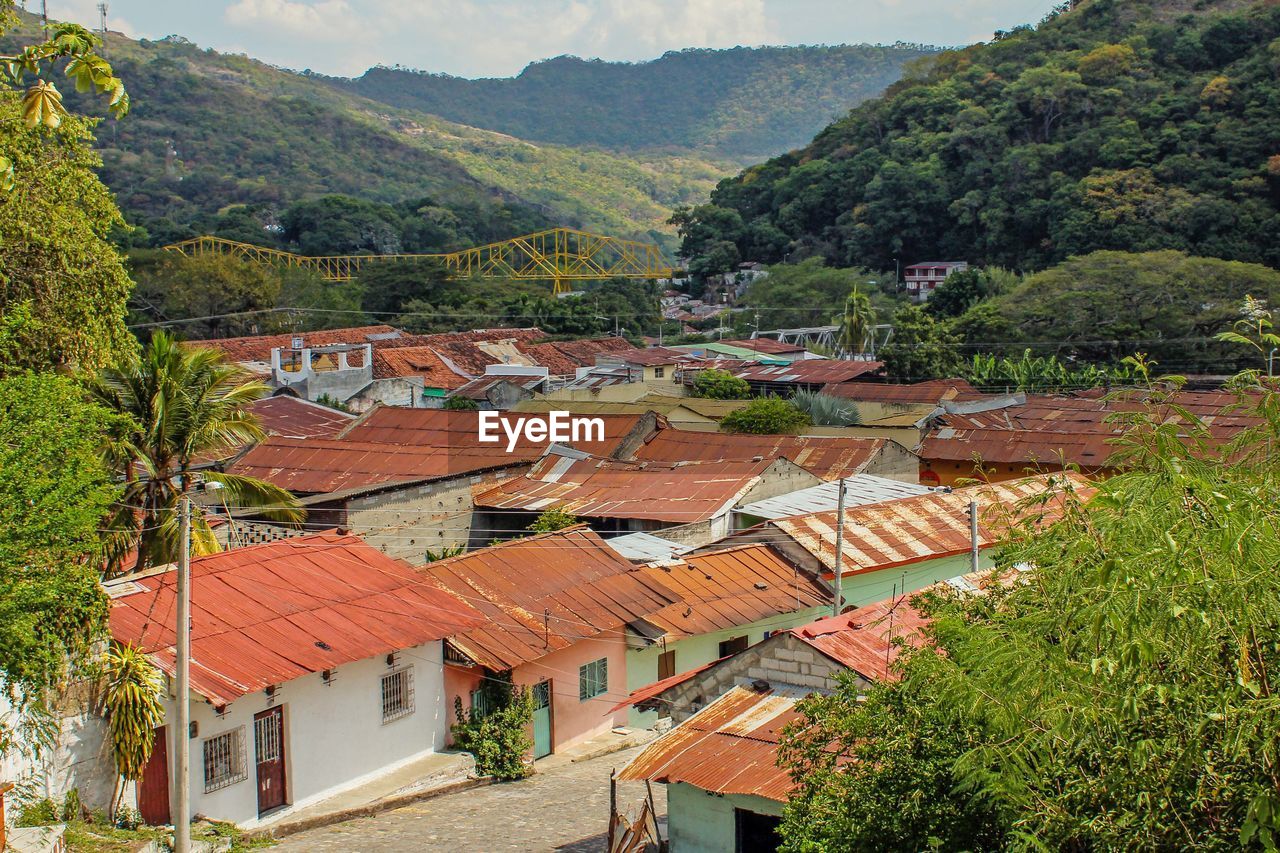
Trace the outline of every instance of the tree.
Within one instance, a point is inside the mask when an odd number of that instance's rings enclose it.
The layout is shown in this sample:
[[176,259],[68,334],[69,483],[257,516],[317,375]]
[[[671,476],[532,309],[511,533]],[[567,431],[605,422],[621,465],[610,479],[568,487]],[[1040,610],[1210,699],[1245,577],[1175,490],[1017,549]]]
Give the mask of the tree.
[[813,257],[796,264],[780,264],[769,267],[769,275],[752,282],[741,301],[748,314],[753,310],[760,312],[762,328],[788,328],[818,326],[830,322],[832,306],[844,303],[853,289],[857,288],[871,300],[872,306],[885,307],[885,299],[882,293],[884,278],[861,268],[842,268],[827,266],[821,257]]
[[184,320],[190,318],[209,318],[182,325],[188,338],[198,339],[256,334],[269,316],[268,311],[278,305],[281,292],[281,276],[275,268],[231,256],[215,255],[189,257],[171,252],[149,250],[130,254],[130,268],[137,285],[130,299],[130,305],[139,321]]
[[790,433],[811,424],[810,416],[799,409],[788,400],[772,396],[753,399],[745,406],[732,412],[723,418],[720,424],[721,431],[740,433],[769,434]]
[[936,318],[958,317],[970,309],[1005,292],[1018,282],[1018,277],[1006,270],[994,268],[990,269],[970,269],[952,273],[943,280],[930,296],[926,306],[927,312]]
[[[116,425],[109,412],[85,402],[82,390],[68,379],[49,374],[21,374],[0,378],[0,531],[0,664],[0,683],[24,720],[40,716],[46,692],[57,685],[70,667],[83,662],[106,625],[107,603],[98,581],[102,545],[98,529],[118,493],[100,453],[107,432]],[[14,748],[28,749],[40,746],[39,729],[17,732],[0,719],[0,756]]]
[[6,318],[22,307],[26,312],[23,328],[12,330],[22,342],[10,366],[37,369],[75,364],[91,370],[128,356],[136,344],[125,327],[125,307],[131,284],[119,257],[109,240],[112,230],[124,223],[110,194],[93,172],[101,162],[89,146],[91,139],[85,121],[67,115],[54,127],[25,128],[22,123],[23,106],[15,93],[0,91],[0,124],[8,128],[0,137],[0,159],[11,164],[16,178],[13,188],[0,194],[0,314]]
[[[999,568],[1024,567],[1023,583],[988,583],[980,596],[939,590],[919,602],[931,619],[925,647],[901,655],[897,680],[878,687],[860,704],[852,684],[808,707],[814,714],[797,726],[790,768],[801,790],[782,827],[788,849],[805,849],[810,838],[830,841],[820,849],[917,848],[919,826],[930,827],[941,850],[1009,846],[1021,849],[1273,849],[1280,838],[1280,771],[1270,757],[1280,751],[1280,718],[1272,694],[1280,646],[1274,602],[1280,594],[1280,511],[1274,498],[1280,483],[1280,404],[1276,387],[1253,376],[1241,379],[1239,400],[1258,423],[1221,452],[1213,451],[1209,430],[1155,389],[1119,421],[1126,472],[1096,484],[1098,494],[1086,502],[1069,502],[1061,520],[1047,528],[1032,521],[1013,531],[996,555]],[[812,751],[824,729],[866,759],[835,766]],[[862,801],[904,804],[913,820],[895,825],[845,800],[850,794]],[[974,843],[976,828],[983,828],[997,843]]]
[[734,376],[728,371],[717,369],[700,370],[694,380],[693,387],[694,396],[703,398],[725,400],[737,400],[750,398],[750,384],[745,380]]
[[457,411],[474,411],[479,409],[479,405],[477,401],[472,398],[455,394],[448,397],[443,406],[444,410]]
[[[132,422],[130,428],[112,450],[126,486],[109,522],[113,533],[110,564],[113,569],[127,568],[122,562],[135,547],[134,568],[170,563],[177,559],[180,533],[177,509],[180,496],[194,485],[202,463],[225,456],[266,436],[248,406],[265,393],[265,386],[226,361],[219,351],[185,347],[163,331],[156,333],[140,358],[123,366],[102,371],[92,382],[93,397],[102,405]],[[295,498],[288,491],[254,478],[205,471],[205,479],[220,484],[223,504],[252,510],[275,521],[296,522],[304,517]],[[203,512],[193,512],[192,548],[198,554],[215,552],[219,548]]]
[[543,511],[526,529],[536,534],[553,532],[574,526],[579,523],[579,519],[571,513],[553,507]]
[[841,352],[848,355],[857,355],[867,351],[869,343],[874,355],[874,328],[876,324],[876,313],[868,297],[859,291],[856,284],[846,300],[844,313],[837,319],[840,327],[839,331],[838,346]]
[[960,368],[960,359],[956,349],[957,339],[918,306],[907,306],[900,309],[893,317],[892,337],[879,353],[887,373],[896,380],[910,382],[954,376]]

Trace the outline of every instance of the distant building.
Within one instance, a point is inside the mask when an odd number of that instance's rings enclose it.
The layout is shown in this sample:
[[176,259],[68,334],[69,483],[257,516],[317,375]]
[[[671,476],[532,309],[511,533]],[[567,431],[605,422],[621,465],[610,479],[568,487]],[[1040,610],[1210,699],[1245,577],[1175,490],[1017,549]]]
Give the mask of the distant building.
[[968,270],[968,263],[964,261],[928,261],[906,267],[904,272],[907,294],[912,301],[920,303],[927,301],[937,286],[953,273]]

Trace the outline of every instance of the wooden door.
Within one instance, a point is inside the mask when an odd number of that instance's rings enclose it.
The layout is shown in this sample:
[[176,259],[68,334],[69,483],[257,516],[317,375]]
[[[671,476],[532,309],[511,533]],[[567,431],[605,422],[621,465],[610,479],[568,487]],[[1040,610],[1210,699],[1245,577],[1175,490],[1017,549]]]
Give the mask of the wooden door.
[[287,804],[286,789],[286,757],[283,730],[283,712],[281,707],[275,707],[255,715],[254,724],[258,811],[261,815]]
[[551,754],[553,750],[552,735],[551,699],[552,695],[550,680],[543,680],[532,687],[532,695],[534,707],[533,715],[534,747],[532,756],[536,759]]
[[152,751],[137,787],[138,808],[144,822],[149,825],[160,826],[172,823],[174,817],[170,813],[169,778],[167,752],[167,728],[162,726],[154,730]]

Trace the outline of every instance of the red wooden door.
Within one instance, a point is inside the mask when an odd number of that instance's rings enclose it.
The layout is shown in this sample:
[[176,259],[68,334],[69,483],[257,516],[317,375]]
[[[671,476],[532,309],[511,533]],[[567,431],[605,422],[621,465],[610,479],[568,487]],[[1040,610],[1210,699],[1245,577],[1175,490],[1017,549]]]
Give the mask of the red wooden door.
[[254,724],[258,810],[260,815],[285,805],[287,801],[286,792],[285,749],[283,733],[283,713],[281,707],[276,707],[255,715]]
[[145,824],[161,826],[172,823],[170,808],[166,728],[162,726],[154,730],[152,752],[137,788],[138,807]]

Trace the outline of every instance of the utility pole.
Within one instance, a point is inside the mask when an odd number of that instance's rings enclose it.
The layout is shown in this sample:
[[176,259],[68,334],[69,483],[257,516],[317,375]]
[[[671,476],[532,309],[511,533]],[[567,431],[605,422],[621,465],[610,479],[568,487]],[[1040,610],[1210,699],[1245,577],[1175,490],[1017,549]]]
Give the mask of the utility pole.
[[190,853],[191,846],[190,825],[190,617],[191,500],[184,490],[180,500],[181,543],[177,580],[177,617],[176,636],[177,724],[174,733],[178,750],[176,774],[176,803],[173,818],[175,829],[175,853]]
[[835,547],[833,616],[839,616],[843,607],[842,592],[843,548],[845,513],[846,480],[842,478],[839,482],[837,510],[836,539]]
[[971,500],[969,506],[970,526],[971,548],[971,572],[976,574],[979,570],[979,541],[978,518],[978,505],[976,500]]
[[48,25],[47,0],[42,0],[41,5],[41,10],[42,24],[46,29]]

